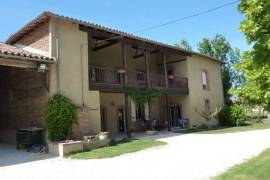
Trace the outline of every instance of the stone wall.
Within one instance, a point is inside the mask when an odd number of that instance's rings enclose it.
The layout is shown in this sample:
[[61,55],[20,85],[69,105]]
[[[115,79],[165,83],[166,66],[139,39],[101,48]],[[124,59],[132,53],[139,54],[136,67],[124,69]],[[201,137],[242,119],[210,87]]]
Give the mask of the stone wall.
[[44,127],[43,109],[45,104],[47,100],[46,77],[46,73],[39,73],[33,70],[27,70],[18,68],[4,67],[0,67],[0,128],[0,142],[6,142],[15,143],[15,135],[16,129],[20,128],[37,127]]
[[91,134],[90,129],[91,129],[90,122],[89,113],[89,109],[84,107],[79,107],[77,111],[78,114],[77,115],[78,119],[77,120],[78,123],[74,125],[73,124],[72,133],[72,137],[76,139],[81,139],[84,137],[82,136],[87,136]]

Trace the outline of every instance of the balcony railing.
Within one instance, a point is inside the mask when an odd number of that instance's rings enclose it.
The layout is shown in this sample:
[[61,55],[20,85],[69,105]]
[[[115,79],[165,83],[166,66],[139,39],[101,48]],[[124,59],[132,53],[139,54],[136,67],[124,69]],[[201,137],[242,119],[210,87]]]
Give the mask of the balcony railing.
[[166,87],[165,76],[166,75],[162,74],[151,73],[150,72],[149,77],[150,86],[155,87]]
[[128,72],[128,85],[133,86],[143,87],[147,85],[147,77],[145,72]]
[[[147,84],[147,74],[144,72],[138,72],[140,71],[134,72],[123,72],[122,70],[118,70],[110,68],[107,68],[95,66],[90,66],[90,70],[89,75],[90,83],[94,84],[115,85],[124,85],[124,74],[127,73],[128,77],[128,85],[132,86],[141,87],[145,87]],[[176,89],[187,90],[188,88],[188,82],[187,78],[174,77],[170,76],[169,75],[168,82],[168,88],[171,89]],[[165,74],[149,73],[149,82],[151,87],[160,88],[166,88]]]
[[181,89],[185,90],[183,89],[188,89],[188,79],[186,78],[173,77],[173,79],[170,79],[169,77],[168,82],[168,87],[174,89]]
[[105,67],[90,66],[89,79],[91,83],[109,84],[113,84],[117,85],[123,84],[124,80],[124,75],[119,72],[118,71],[114,69],[104,68]]

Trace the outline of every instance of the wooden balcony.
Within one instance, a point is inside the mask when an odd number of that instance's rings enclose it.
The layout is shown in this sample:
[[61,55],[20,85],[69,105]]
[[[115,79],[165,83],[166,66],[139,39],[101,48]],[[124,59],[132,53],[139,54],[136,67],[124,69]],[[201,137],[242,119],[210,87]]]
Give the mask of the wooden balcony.
[[[125,84],[125,73],[127,73],[128,79],[127,85],[137,87],[146,87],[148,82],[147,79],[147,73],[138,71],[132,72],[126,72],[123,70],[117,70],[112,68],[108,68],[95,66],[90,66],[89,77],[89,81],[90,81],[89,85],[91,90],[112,91],[120,91]],[[149,73],[149,85],[150,87],[159,89],[170,92],[188,94],[188,82],[187,78],[183,77],[174,77],[170,76],[168,79],[168,87],[166,87],[165,74]]]

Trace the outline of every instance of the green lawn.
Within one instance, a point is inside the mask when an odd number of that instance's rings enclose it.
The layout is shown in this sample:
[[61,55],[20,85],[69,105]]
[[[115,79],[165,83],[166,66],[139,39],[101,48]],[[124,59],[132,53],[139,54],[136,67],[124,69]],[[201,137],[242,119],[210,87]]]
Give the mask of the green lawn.
[[259,155],[241,164],[235,166],[230,169],[224,173],[214,178],[214,179],[219,180],[266,180],[270,179],[270,149],[267,149]]
[[189,131],[191,132],[199,134],[219,134],[232,133],[248,131],[254,130],[269,129],[270,129],[270,123],[255,123],[255,124],[243,126],[237,127],[228,127],[220,128],[212,130],[204,130],[196,129]]
[[163,142],[154,140],[143,140],[129,139],[125,139],[118,142],[114,145],[110,145],[110,146],[97,149],[89,151],[81,152],[76,153],[68,155],[67,157],[75,159],[93,159],[108,158],[118,156],[124,154],[139,151],[148,148],[161,145],[165,145],[167,143]]

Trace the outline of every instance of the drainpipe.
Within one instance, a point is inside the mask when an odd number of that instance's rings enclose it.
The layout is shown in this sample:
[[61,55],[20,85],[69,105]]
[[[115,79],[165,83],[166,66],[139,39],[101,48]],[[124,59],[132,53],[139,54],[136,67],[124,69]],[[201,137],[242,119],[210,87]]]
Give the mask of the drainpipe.
[[[80,58],[81,74],[81,84],[82,82],[81,91],[82,95],[81,98],[82,102],[82,106],[85,106],[84,99],[84,73],[83,58],[83,48],[84,46],[88,46],[88,44],[86,43],[84,44],[80,44]],[[87,68],[89,67],[88,65]]]
[[56,82],[57,94],[61,93],[60,92],[60,59],[59,55],[60,45],[60,32],[59,30],[61,21],[60,18],[58,18],[55,30],[56,37],[55,41],[56,45],[56,62],[57,60],[56,69],[57,77],[55,78],[57,78]]

